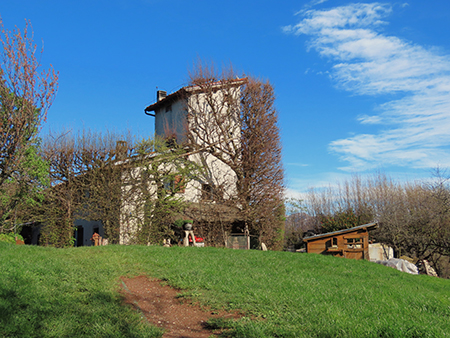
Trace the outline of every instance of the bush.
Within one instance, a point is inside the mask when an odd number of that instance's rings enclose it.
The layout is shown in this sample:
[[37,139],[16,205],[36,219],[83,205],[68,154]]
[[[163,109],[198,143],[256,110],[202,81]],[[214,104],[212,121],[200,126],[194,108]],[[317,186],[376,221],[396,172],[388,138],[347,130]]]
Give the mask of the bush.
[[20,235],[12,233],[7,233],[5,234],[0,234],[0,241],[6,242],[12,244],[16,244],[16,238],[15,240],[16,236],[18,240],[22,240],[23,242],[23,237]]

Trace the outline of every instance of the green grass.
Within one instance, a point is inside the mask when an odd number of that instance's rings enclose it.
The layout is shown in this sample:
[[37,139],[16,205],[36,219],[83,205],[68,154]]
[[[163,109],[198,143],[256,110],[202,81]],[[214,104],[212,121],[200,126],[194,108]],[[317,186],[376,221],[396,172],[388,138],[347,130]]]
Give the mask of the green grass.
[[145,324],[137,313],[122,305],[121,298],[117,293],[119,275],[133,273],[118,258],[110,260],[104,252],[87,248],[60,249],[11,245],[0,242],[0,337],[160,337],[161,333],[158,329]]
[[283,252],[245,251],[209,248],[119,246],[61,249],[11,245],[0,243],[0,336],[13,337],[71,337],[75,336],[104,337],[158,337],[162,333],[146,323],[139,314],[122,305],[118,293],[120,276],[146,275],[160,278],[168,284],[181,289],[179,296],[216,309],[238,310],[245,316],[237,321],[211,320],[210,327],[225,327],[227,336],[240,337],[450,337],[450,281],[426,276],[414,276],[365,261],[356,261],[310,254],[298,254]]

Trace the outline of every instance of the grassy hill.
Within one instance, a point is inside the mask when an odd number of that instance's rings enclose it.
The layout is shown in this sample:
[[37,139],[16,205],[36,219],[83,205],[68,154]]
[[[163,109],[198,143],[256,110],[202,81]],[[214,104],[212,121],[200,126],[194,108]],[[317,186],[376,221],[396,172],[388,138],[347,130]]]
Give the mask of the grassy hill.
[[146,275],[161,278],[171,285],[184,290],[180,296],[189,298],[214,308],[240,309],[246,316],[236,322],[222,324],[230,327],[229,336],[238,337],[450,337],[450,281],[426,276],[414,276],[366,261],[356,261],[310,254],[300,254],[281,252],[244,251],[210,248],[119,246],[61,249],[27,246],[16,246],[0,242],[0,337],[161,337],[161,331],[142,322],[139,314],[121,304],[118,281],[120,276]]

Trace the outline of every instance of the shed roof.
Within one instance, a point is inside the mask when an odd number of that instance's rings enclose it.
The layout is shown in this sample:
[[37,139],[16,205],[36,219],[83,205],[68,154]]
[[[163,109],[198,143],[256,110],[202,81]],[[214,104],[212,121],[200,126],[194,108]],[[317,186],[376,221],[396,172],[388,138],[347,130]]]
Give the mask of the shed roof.
[[378,223],[374,222],[376,223],[370,223],[351,228],[347,229],[340,230],[332,232],[310,236],[303,238],[303,241],[308,242],[308,241],[326,237],[331,237],[337,235],[353,232],[359,230],[364,229],[368,231],[376,229],[378,227]]

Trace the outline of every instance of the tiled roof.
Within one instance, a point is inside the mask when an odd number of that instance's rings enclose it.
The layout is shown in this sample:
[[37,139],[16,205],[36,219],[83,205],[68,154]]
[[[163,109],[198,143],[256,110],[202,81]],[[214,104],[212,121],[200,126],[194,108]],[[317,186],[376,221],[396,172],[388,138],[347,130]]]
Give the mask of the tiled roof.
[[[145,113],[155,111],[162,106],[164,106],[182,97],[188,93],[193,93],[199,91],[201,91],[201,87],[197,86],[186,86],[171,94],[170,94],[163,99],[145,108],[144,111]],[[239,78],[241,79],[230,80],[230,83],[237,86],[243,84],[248,80],[245,78]],[[223,83],[219,82],[210,84],[213,86],[219,86]]]

